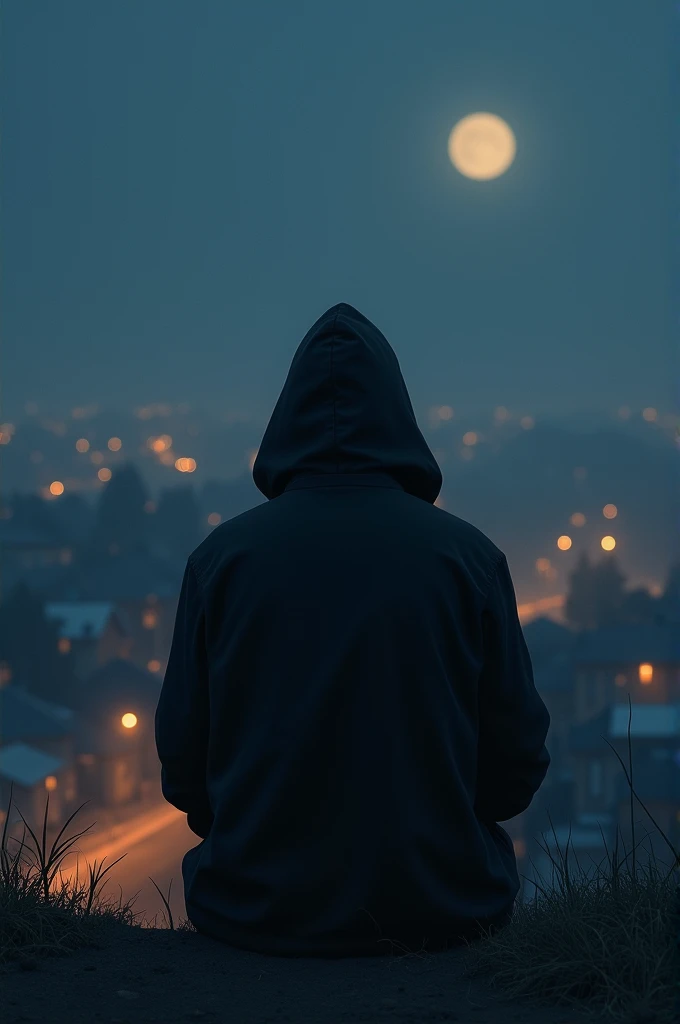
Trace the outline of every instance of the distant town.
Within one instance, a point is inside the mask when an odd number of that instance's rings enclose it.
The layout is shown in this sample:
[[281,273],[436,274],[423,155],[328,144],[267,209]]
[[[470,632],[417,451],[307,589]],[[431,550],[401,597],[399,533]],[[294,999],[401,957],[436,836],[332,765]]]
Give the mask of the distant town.
[[[226,414],[219,422],[188,406],[148,405],[123,415],[85,406],[60,419],[29,402],[22,417],[0,425],[4,485],[0,507],[0,814],[5,817],[10,795],[27,820],[41,821],[48,793],[53,827],[83,802],[114,815],[159,799],[159,768],[153,740],[153,716],[171,643],[178,593],[186,558],[211,529],[264,501],[250,473],[265,424]],[[578,852],[596,855],[618,827],[630,828],[630,797],[615,749],[626,761],[629,707],[636,789],[672,842],[680,842],[680,567],[677,472],[678,416],[649,407],[616,409],[599,424],[558,423],[502,407],[474,417],[445,405],[430,407],[422,430],[441,466],[445,484],[436,505],[482,529],[508,556],[537,686],[553,717],[548,746],[553,760],[546,783],[527,812],[507,826],[522,864],[551,820],[562,843],[568,828]]]

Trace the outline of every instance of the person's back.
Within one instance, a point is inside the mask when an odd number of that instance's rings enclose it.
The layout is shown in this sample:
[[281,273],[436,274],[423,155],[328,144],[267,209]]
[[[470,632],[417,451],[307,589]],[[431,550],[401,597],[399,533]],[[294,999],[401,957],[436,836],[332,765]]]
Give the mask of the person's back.
[[300,346],[260,447],[252,476],[269,501],[216,528],[188,559],[168,666],[156,715],[156,739],[165,798],[188,814],[189,825],[204,841],[183,857],[187,915],[199,930],[234,945],[269,953],[329,956],[392,952],[392,942],[435,948],[478,933],[476,927],[507,921],[520,886],[511,839],[498,824],[526,809],[547,773],[549,715],[534,686],[505,555],[477,529],[434,505],[441,486],[440,470],[418,428],[395,354],[377,329],[352,307],[341,303],[319,318]]

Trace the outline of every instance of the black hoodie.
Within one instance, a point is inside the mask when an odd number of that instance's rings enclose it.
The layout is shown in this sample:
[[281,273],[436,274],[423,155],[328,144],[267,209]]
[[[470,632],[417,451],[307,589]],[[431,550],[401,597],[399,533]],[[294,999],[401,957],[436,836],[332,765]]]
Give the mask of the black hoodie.
[[437,948],[475,933],[474,925],[507,920],[520,887],[512,841],[498,824],[526,810],[547,773],[549,713],[536,691],[505,555],[473,526],[434,505],[443,480],[416,420],[396,355],[378,328],[344,302],[330,309],[316,322],[298,348],[252,469],[256,485],[269,500],[217,527],[187,560],[171,651],[156,715],[156,740],[165,799],[188,814],[188,824],[203,841],[183,856],[186,912],[197,929],[233,945],[266,953],[336,956],[392,952],[391,941]]

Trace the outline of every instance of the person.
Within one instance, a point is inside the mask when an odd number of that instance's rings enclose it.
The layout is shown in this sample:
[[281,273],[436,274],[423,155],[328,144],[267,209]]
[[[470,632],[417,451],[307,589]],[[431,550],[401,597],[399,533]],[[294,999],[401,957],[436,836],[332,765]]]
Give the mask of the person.
[[202,841],[182,858],[187,917],[200,932],[242,949],[289,956],[360,956],[409,949],[447,949],[507,924],[520,888],[512,840],[499,824],[525,811],[547,774],[549,714],[535,687],[506,556],[481,531],[435,504],[443,481],[438,465],[419,429],[396,355],[380,331],[356,309],[342,302],[322,315],[299,344],[253,465],[253,481],[268,500],[214,528],[188,559],[155,724],[163,797],[186,814],[189,827]]

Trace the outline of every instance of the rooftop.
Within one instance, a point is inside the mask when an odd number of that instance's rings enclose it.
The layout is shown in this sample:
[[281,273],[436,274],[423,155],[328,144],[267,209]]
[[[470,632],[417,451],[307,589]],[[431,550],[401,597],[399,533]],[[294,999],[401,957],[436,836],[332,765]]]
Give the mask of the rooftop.
[[0,749],[0,777],[27,787],[31,787],[60,770],[66,764],[63,760],[21,742],[16,742]]
[[31,694],[22,685],[10,684],[0,688],[0,744],[6,744],[24,738],[56,738],[72,732],[74,721],[74,712],[69,708],[46,701]]
[[62,620],[58,635],[72,639],[101,636],[114,610],[113,604],[109,602],[85,601],[74,601],[72,602],[62,602],[48,603],[45,608],[46,615],[49,619]]
[[680,663],[680,630],[677,624],[665,622],[640,625],[622,625],[584,632],[577,637],[574,649],[574,661],[579,664],[602,665],[641,663]]

